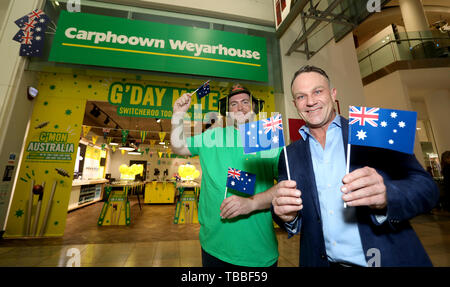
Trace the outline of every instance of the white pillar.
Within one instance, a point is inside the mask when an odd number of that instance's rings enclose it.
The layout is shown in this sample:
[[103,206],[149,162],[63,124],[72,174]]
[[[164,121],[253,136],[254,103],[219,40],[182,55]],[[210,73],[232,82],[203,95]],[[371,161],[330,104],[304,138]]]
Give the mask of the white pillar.
[[400,8],[406,31],[409,32],[421,31],[425,31],[429,30],[429,24],[424,11],[421,0],[399,0]]
[[13,116],[11,107],[15,101],[18,91],[18,83],[24,71],[27,59],[24,57],[19,56],[19,50],[20,44],[12,40],[13,37],[19,30],[18,26],[13,22],[17,19],[29,13],[33,10],[41,7],[42,0],[25,1],[19,0],[11,0],[8,7],[2,4],[2,12],[5,16],[5,20],[0,28],[0,61],[1,65],[0,74],[0,125],[3,129],[0,129],[0,153],[2,150],[6,137],[5,131]]

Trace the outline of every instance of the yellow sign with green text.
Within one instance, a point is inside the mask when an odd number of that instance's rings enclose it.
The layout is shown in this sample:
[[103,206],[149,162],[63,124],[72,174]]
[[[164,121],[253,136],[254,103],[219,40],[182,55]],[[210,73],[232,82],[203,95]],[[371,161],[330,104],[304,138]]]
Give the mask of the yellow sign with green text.
[[81,123],[83,119],[85,109],[83,100],[58,97],[37,97],[25,146],[13,200],[10,209],[5,237],[27,237],[60,236],[64,232],[67,209],[72,183],[72,178],[77,149],[81,131]]
[[[133,83],[126,83],[116,82],[111,84],[108,95],[108,102],[119,107],[117,109],[117,114],[121,116],[157,118],[167,119],[172,117],[172,111],[174,103],[183,93],[193,92],[185,89],[170,87],[166,87],[151,85],[144,85]],[[219,93],[213,91],[199,101],[194,95],[192,105],[188,113],[192,120],[194,105],[198,103],[202,103],[202,113],[205,114],[209,112],[218,111]]]

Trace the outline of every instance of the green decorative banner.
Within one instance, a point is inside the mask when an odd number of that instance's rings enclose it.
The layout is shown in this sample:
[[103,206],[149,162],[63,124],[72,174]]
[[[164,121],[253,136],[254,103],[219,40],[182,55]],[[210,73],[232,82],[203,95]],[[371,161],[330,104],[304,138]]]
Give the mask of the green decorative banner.
[[49,61],[147,70],[251,80],[264,82],[268,82],[266,40],[264,38],[229,32],[173,25],[82,13],[70,13],[62,10],[50,54]]
[[[117,114],[121,116],[134,117],[163,118],[167,119],[172,117],[173,105],[178,98],[185,93],[193,91],[184,89],[171,87],[166,87],[151,85],[144,86],[136,83],[130,83],[114,82],[109,86],[108,102],[119,107],[117,109]],[[192,97],[191,106],[188,112],[189,117],[194,120],[202,120],[201,116],[209,112],[218,111],[219,92],[211,91],[208,95],[204,97],[199,102],[195,95]],[[201,104],[202,109],[198,114],[194,113],[195,104]],[[198,116],[201,118],[192,118]]]

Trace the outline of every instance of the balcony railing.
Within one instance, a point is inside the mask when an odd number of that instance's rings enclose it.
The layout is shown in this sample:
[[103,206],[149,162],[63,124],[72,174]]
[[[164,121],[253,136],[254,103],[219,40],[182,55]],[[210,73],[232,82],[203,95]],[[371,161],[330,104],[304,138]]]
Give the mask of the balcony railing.
[[408,61],[421,59],[442,58],[450,58],[450,33],[442,33],[439,31],[420,31],[418,32],[408,32],[398,33],[395,38],[394,34],[389,34],[383,39],[357,54],[361,75],[364,78],[385,67],[397,61]]

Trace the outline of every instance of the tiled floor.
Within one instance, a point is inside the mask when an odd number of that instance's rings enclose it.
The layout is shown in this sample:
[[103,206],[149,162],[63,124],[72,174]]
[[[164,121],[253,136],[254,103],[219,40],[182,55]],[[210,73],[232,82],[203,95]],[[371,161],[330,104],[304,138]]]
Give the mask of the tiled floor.
[[[80,266],[98,266],[107,267],[132,266],[197,267],[201,266],[201,251],[198,239],[198,225],[176,225],[172,223],[174,206],[168,205],[146,205],[141,212],[135,205],[133,224],[128,227],[99,227],[95,225],[96,220],[95,216],[89,216],[89,212],[96,215],[102,204],[97,204],[83,210],[69,214],[65,235],[61,238],[53,239],[16,240],[6,239],[0,240],[0,266],[69,266],[79,257]],[[450,266],[450,213],[436,211],[432,214],[419,216],[412,221],[413,226],[425,247],[435,266]],[[280,256],[278,266],[283,267],[291,267],[298,266],[299,242],[298,236],[288,240],[286,235],[281,232],[277,232]],[[88,221],[80,227],[81,217]],[[93,222],[89,222],[88,217],[94,217]]]

